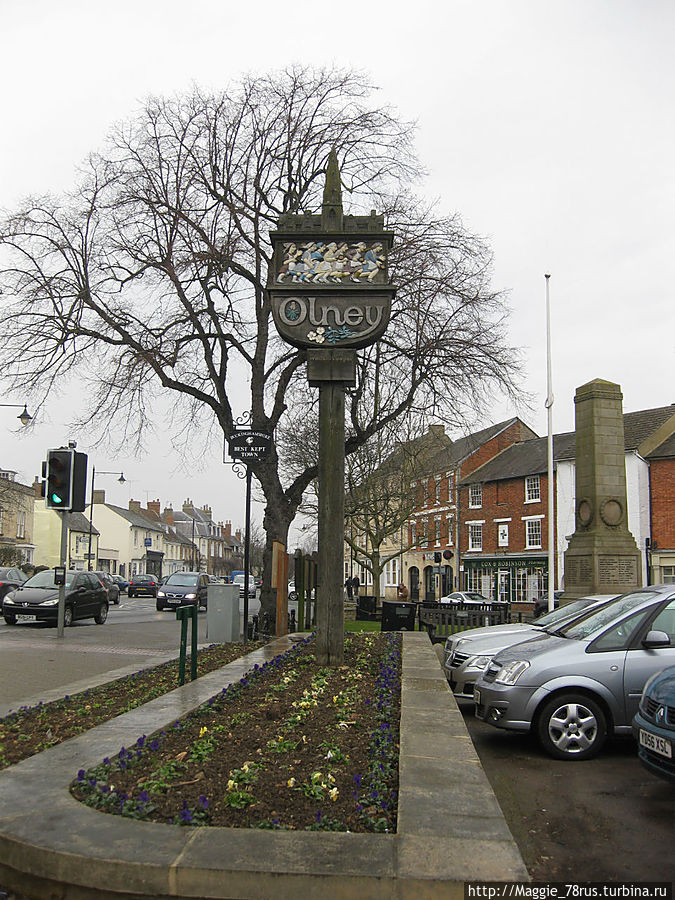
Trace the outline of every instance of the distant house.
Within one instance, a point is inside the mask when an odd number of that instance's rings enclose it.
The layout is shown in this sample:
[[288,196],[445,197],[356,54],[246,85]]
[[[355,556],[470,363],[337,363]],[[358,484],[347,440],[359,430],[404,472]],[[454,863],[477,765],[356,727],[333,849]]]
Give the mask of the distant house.
[[[61,564],[61,514],[51,509],[47,509],[43,499],[37,497],[35,501],[34,516],[34,538],[36,547],[34,557],[34,564],[51,568]],[[90,525],[90,521],[83,513],[73,512],[68,515],[68,532],[66,556],[66,564],[69,569],[84,570],[89,568],[89,553],[91,552],[91,568],[98,569],[97,562],[99,531]]]
[[21,565],[25,563],[33,563],[35,547],[33,531],[34,525],[34,488],[16,480],[16,472],[9,470],[0,470],[0,565]]

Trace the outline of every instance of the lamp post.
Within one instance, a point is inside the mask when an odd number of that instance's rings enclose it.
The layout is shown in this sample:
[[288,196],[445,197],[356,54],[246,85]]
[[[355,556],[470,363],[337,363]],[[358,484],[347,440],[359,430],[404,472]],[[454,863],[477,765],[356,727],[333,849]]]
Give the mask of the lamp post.
[[21,422],[22,426],[26,426],[32,421],[33,417],[28,413],[26,404],[18,404],[0,403],[0,407],[21,408],[23,405],[23,410],[17,417]]
[[[92,556],[92,540],[93,518],[94,492],[94,486],[96,471],[95,467],[92,468],[89,523],[88,546],[88,570],[93,571]],[[98,475],[119,475],[118,483],[124,483],[126,480],[122,472],[100,471]]]

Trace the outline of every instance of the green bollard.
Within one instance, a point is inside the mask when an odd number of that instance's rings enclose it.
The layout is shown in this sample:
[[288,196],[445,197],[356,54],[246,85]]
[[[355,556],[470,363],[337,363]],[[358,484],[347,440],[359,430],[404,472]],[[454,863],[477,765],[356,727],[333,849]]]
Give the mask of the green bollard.
[[191,680],[196,680],[197,676],[197,640],[198,636],[197,621],[197,606],[192,604],[189,606],[184,606],[176,608],[176,618],[181,621],[181,628],[179,662],[179,686],[185,685],[185,678],[187,638],[188,618],[191,622]]

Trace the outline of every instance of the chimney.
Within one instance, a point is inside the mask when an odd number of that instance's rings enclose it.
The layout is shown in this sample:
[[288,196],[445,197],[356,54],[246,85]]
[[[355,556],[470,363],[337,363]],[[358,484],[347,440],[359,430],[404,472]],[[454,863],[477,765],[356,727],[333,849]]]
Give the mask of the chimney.
[[235,532],[235,538],[240,542],[242,542],[242,536],[241,529],[237,529]]
[[194,514],[194,509],[192,499],[188,498],[182,505],[182,511],[191,516]]
[[164,511],[162,518],[166,524],[172,527],[175,525],[174,516],[174,512],[172,507],[167,507]]
[[95,489],[93,493],[93,504],[105,504],[105,490],[97,490]]
[[147,511],[154,513],[158,517],[160,517],[161,508],[161,504],[159,499],[147,502]]
[[32,487],[33,487],[34,495],[36,499],[40,499],[43,497],[42,488],[42,481],[36,475]]
[[128,505],[130,510],[139,513],[141,512],[141,505],[140,501],[135,501],[137,500],[130,499]]
[[206,505],[202,506],[202,510],[209,519],[210,519],[212,514],[212,510],[210,506]]
[[225,523],[224,530],[225,528],[224,533],[226,538],[231,538],[231,521],[226,521]]

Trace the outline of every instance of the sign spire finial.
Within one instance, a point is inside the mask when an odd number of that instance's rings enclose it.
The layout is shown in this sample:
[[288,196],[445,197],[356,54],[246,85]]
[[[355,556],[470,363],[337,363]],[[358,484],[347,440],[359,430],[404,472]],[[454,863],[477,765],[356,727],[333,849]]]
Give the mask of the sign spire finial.
[[343,230],[343,212],[340,175],[337,154],[333,148],[329,153],[323,197],[321,224],[322,229],[330,232]]

